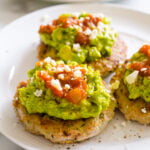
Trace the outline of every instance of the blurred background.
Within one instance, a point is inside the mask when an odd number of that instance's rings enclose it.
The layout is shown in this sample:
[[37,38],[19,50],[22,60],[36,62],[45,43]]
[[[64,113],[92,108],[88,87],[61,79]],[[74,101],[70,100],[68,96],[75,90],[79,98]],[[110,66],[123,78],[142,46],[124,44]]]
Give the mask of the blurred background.
[[[146,13],[150,13],[150,0],[0,0],[0,30],[6,25],[8,24],[14,20],[26,14],[31,12],[45,7],[52,6],[60,4],[77,3],[81,3],[82,6],[85,3],[83,2],[99,3],[108,3],[117,5],[121,5],[130,8],[146,12]],[[3,150],[23,150],[23,149],[9,141],[9,140],[2,135],[0,133],[0,149]]]

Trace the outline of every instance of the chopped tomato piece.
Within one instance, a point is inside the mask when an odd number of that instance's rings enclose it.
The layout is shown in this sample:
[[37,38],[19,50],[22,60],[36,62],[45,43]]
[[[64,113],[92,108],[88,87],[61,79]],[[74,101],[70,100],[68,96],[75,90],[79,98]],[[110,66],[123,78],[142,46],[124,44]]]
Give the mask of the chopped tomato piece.
[[89,44],[90,40],[89,41],[89,36],[84,34],[85,33],[79,32],[78,32],[76,36],[75,42],[81,44],[81,45],[85,45]]
[[74,104],[79,104],[82,100],[86,98],[86,94],[85,90],[77,88],[71,90],[67,93],[66,97],[68,100]]
[[150,56],[150,45],[143,45],[140,50],[140,52],[146,54],[149,58]]
[[43,63],[43,61],[39,61],[35,63],[37,64],[36,65],[37,67],[42,65]]
[[41,25],[39,31],[41,33],[52,33],[53,31],[56,27],[51,25]]

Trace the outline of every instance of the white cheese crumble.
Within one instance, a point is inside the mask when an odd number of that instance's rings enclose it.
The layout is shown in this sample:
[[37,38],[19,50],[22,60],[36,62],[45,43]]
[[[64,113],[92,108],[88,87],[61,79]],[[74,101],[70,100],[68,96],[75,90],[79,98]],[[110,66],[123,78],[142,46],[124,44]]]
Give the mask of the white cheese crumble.
[[44,75],[45,71],[41,70],[43,71],[40,71],[41,75]]
[[69,90],[70,89],[70,85],[69,84],[65,84],[64,88],[65,90]]
[[52,57],[48,57],[44,59],[44,62],[49,63],[54,66],[56,66],[56,62],[52,59],[50,58]]
[[148,69],[146,68],[142,68],[141,71],[146,71]]
[[90,38],[91,40],[96,38],[98,34],[98,32],[95,28],[94,31],[93,29],[90,35]]
[[76,70],[74,73],[74,77],[81,77],[82,75],[81,71],[80,70]]
[[60,91],[62,91],[62,88],[59,80],[57,79],[52,79],[51,81],[51,85]]
[[64,67],[57,67],[56,70],[56,72],[63,72],[64,71]]
[[71,71],[71,68],[69,66],[65,65],[64,67],[64,71],[69,72]]
[[93,32],[89,29],[90,28],[86,29],[83,33],[86,35],[89,35]]
[[73,45],[73,49],[78,52],[82,51],[81,50],[80,44],[78,43],[74,44]]
[[132,84],[135,83],[135,82],[137,79],[139,71],[134,71],[126,77],[126,80],[128,84]]
[[64,78],[64,74],[59,74],[58,77],[59,79],[63,80]]
[[141,111],[143,113],[147,113],[146,108],[142,108]]
[[40,97],[42,95],[43,91],[38,89],[34,92],[34,94],[36,97]]

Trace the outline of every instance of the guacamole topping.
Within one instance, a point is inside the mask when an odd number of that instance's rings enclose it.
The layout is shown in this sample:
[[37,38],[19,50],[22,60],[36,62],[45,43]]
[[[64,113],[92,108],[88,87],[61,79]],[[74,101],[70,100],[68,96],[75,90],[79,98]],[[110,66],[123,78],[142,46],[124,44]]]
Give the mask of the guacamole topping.
[[112,51],[112,46],[113,46],[115,42],[117,37],[117,33],[112,29],[110,19],[101,15],[95,14],[82,13],[78,15],[70,14],[64,14],[60,16],[59,17],[59,18],[52,21],[47,25],[41,25],[39,31],[40,36],[41,40],[44,44],[49,45],[51,48],[56,50],[57,55],[56,57],[62,60],[67,61],[74,61],[80,63],[88,62],[91,61],[95,61],[101,58],[102,57],[106,57],[111,55]]
[[139,51],[132,56],[130,60],[128,66],[127,64],[127,69],[124,76],[124,82],[126,85],[129,92],[129,98],[132,99],[143,98],[146,102],[150,102],[150,45],[143,45]]
[[91,68],[84,65],[79,65],[75,62],[71,62],[67,65],[62,61],[54,61],[49,57],[41,61],[36,63],[35,68],[29,71],[28,76],[29,74],[29,79],[26,87],[18,88],[19,94],[19,99],[22,105],[24,105],[28,113],[32,114],[33,113],[37,113],[46,114],[53,117],[62,119],[67,120],[73,120],[83,118],[97,117],[99,114],[109,106],[110,98],[109,93],[105,87],[98,71],[95,71]]

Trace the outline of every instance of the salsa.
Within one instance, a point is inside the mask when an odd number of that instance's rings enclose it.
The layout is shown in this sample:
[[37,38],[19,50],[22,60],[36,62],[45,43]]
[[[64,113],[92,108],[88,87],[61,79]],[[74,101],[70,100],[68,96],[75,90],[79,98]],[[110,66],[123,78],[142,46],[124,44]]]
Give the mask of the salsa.
[[144,62],[135,62],[129,65],[129,69],[130,68],[134,70],[138,70],[140,75],[143,76],[150,76],[150,61],[146,61]]
[[139,53],[140,52],[143,53],[149,57],[150,57],[150,45],[143,45],[140,49]]
[[[81,102],[81,100],[86,99],[86,91],[87,85],[86,80],[85,80],[83,75],[86,73],[86,70],[82,68],[78,70],[77,74],[78,73],[81,73],[81,77],[76,76],[75,78],[74,73],[77,67],[70,67],[70,71],[65,71],[64,69],[64,65],[59,65],[55,66],[55,69],[59,68],[61,70],[58,72],[54,72],[53,76],[49,75],[48,72],[49,71],[40,71],[38,74],[38,75],[41,79],[45,81],[46,87],[51,89],[54,95],[55,95],[61,98],[65,98],[69,101],[75,104],[77,104]],[[55,85],[52,84],[52,81],[56,81],[56,80],[60,82],[61,88],[56,88]]]

